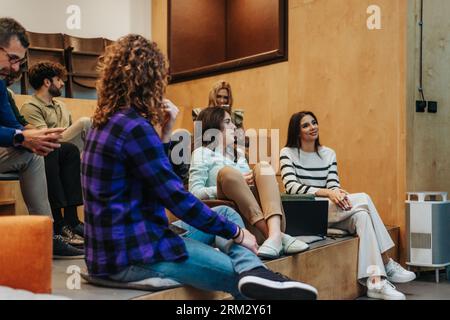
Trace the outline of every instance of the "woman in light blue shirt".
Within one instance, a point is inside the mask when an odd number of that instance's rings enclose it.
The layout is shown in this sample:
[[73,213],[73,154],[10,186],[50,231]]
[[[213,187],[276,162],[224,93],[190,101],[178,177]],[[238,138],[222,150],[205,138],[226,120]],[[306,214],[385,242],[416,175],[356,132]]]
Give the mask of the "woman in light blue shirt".
[[285,220],[281,205],[278,186],[273,168],[267,163],[259,163],[251,170],[243,152],[238,149],[236,158],[234,150],[235,126],[232,122],[230,114],[223,108],[217,107],[210,107],[203,110],[196,119],[202,123],[202,146],[193,151],[189,177],[189,191],[202,200],[213,199],[231,200],[235,202],[249,229],[255,234],[261,245],[258,251],[258,255],[265,258],[274,259],[279,257],[283,254],[291,254],[306,250],[309,246],[302,241],[283,233],[285,226]]

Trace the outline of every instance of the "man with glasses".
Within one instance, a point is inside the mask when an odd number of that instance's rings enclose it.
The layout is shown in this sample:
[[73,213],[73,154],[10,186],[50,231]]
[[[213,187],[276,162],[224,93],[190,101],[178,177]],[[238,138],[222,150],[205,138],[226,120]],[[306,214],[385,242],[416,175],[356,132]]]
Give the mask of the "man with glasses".
[[[8,61],[12,68],[14,66],[19,66],[19,67],[26,61],[26,57],[21,58],[19,57],[14,54],[9,54],[7,50],[5,48],[1,47],[0,46],[0,50],[3,51],[8,59]],[[19,70],[19,69],[20,68],[16,69]]]
[[[29,45],[25,29],[16,20],[9,18],[0,18],[0,173],[13,172],[19,172],[20,182],[22,194],[30,214],[51,216],[51,210],[48,199],[47,186],[43,156],[60,147],[59,143],[64,129],[58,128],[37,130],[33,129],[25,129],[17,120],[10,105],[4,78],[14,72],[18,72],[25,59],[26,51]],[[54,236],[53,241],[54,257],[81,257],[84,252],[70,246],[59,236]]]

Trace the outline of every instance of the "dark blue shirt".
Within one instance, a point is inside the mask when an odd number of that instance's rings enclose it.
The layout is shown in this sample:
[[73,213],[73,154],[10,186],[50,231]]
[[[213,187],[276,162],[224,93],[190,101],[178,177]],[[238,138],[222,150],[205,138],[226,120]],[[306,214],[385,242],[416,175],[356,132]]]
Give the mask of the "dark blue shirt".
[[0,79],[0,147],[13,147],[13,139],[16,129],[23,130],[23,126],[18,122],[12,110],[12,108],[9,102],[5,81]]

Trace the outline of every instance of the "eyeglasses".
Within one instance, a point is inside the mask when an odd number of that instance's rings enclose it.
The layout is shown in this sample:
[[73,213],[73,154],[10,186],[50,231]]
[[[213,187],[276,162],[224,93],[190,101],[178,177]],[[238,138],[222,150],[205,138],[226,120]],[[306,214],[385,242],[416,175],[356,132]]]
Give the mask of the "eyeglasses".
[[8,60],[11,65],[17,64],[21,65],[25,63],[27,59],[27,57],[26,56],[22,58],[19,57],[15,55],[10,54],[2,47],[0,47],[0,51],[1,50],[5,53],[8,58]]

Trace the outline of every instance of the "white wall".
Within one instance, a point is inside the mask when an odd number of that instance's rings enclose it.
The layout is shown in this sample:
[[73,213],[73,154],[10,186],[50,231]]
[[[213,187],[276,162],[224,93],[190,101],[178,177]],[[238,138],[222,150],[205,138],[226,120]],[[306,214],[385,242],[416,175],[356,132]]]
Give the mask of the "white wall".
[[[16,0],[12,1],[0,1],[0,16],[4,17],[8,16],[17,19],[28,31],[47,33],[64,33],[75,36],[82,37],[103,37],[114,40],[128,33],[137,33],[149,38],[151,37],[151,0]],[[78,5],[81,11],[81,29],[68,29],[66,22],[71,15],[66,13],[67,9],[71,5]]]

